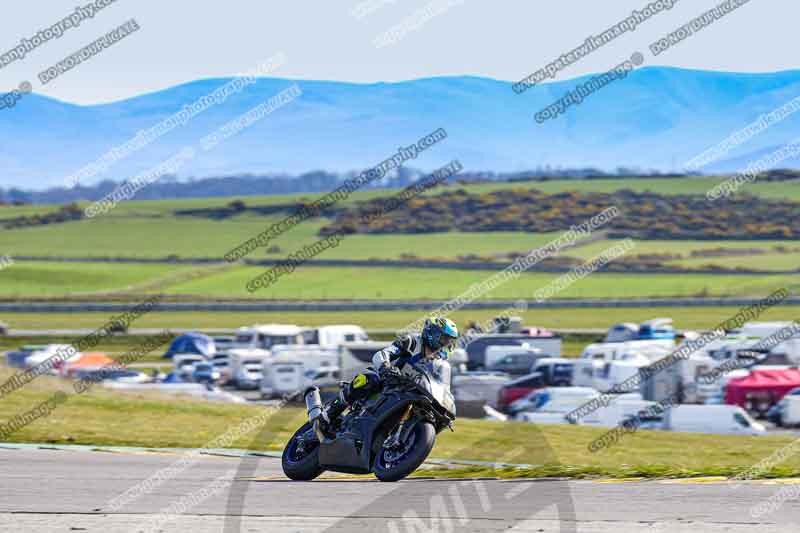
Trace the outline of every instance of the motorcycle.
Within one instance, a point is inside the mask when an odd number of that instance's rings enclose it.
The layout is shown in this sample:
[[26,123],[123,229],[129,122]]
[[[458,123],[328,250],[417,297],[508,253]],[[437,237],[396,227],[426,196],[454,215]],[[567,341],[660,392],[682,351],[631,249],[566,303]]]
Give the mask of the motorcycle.
[[449,364],[433,361],[424,366],[408,364],[417,374],[397,373],[383,377],[381,391],[368,398],[357,401],[330,427],[322,428],[320,418],[323,407],[317,387],[310,387],[304,395],[308,412],[308,421],[295,432],[284,449],[282,456],[283,472],[292,480],[311,480],[328,471],[356,474],[374,474],[380,481],[398,481],[413,473],[424,461],[434,446],[436,435],[446,428],[452,429],[456,411],[454,399],[449,387],[450,379]]

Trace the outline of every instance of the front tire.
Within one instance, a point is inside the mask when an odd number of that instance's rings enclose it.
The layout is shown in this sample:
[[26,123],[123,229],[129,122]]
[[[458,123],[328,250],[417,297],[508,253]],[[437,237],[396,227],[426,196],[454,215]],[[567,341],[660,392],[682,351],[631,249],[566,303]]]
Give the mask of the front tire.
[[310,430],[312,426],[311,422],[307,422],[297,430],[285,447],[282,456],[282,467],[286,476],[293,480],[300,481],[309,481],[314,479],[324,472],[324,468],[320,467],[319,462],[319,441],[314,445],[313,449],[307,449],[302,452],[298,449],[299,438]]
[[[391,457],[392,452],[381,446],[375,459],[374,468],[375,475],[380,481],[391,482],[401,480],[415,471],[425,460],[434,446],[436,433],[432,424],[428,422],[419,422],[408,437],[409,441],[413,439],[410,448],[398,458]],[[391,458],[390,462],[386,461],[387,453]]]

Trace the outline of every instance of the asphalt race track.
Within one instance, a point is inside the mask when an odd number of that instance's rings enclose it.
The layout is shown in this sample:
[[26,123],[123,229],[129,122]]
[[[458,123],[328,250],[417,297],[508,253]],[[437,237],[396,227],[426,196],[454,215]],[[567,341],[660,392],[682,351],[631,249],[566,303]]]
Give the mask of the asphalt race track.
[[[148,531],[188,531],[193,533],[373,531],[390,532],[510,531],[541,532],[570,531],[613,532],[752,531],[756,524],[759,532],[798,531],[800,506],[797,499],[786,501],[780,509],[757,520],[750,516],[749,509],[787,485],[754,481],[734,488],[730,482],[707,480],[703,482],[670,481],[652,482],[442,480],[422,479],[390,484],[334,474],[342,479],[322,479],[306,483],[289,482],[281,475],[279,459],[267,457],[236,457],[201,456],[187,468],[174,468],[181,455],[149,452],[134,453],[2,448],[0,452],[0,522],[2,531],[39,533],[82,531],[110,533]],[[115,511],[110,501],[160,470],[171,467],[170,474]]]

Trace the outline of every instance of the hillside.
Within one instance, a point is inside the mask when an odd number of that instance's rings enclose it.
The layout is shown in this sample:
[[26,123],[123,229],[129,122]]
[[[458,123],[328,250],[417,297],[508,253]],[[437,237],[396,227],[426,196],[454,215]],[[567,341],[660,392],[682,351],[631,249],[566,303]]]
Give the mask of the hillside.
[[[515,171],[551,167],[615,169],[622,166],[676,171],[688,160],[764,114],[786,104],[800,92],[800,70],[756,75],[650,67],[632,72],[624,82],[610,85],[564,116],[540,126],[532,116],[583,80],[578,79],[545,84],[516,95],[508,82],[473,77],[440,77],[392,83],[361,84],[264,78],[228,100],[204,112],[92,179],[127,179],[160,163],[187,146],[197,146],[201,138],[297,82],[303,95],[208,152],[202,152],[181,169],[179,177],[281,172],[298,174],[318,169],[339,173],[366,168],[390,156],[400,144],[407,145],[439,127],[447,130],[448,138],[413,161],[413,167],[428,170],[458,158],[467,170]],[[44,187],[62,185],[67,176],[201,97],[230,80],[209,78],[115,103],[82,107],[33,94],[0,116],[0,134],[5,140],[0,151],[4,185]],[[736,167],[783,144],[800,133],[800,117],[792,116],[754,138],[707,171]]]

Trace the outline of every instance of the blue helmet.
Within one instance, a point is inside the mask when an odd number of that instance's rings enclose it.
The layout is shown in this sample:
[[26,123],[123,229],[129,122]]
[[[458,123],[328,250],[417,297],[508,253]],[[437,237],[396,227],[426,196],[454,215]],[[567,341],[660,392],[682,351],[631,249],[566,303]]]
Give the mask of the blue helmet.
[[456,324],[451,319],[440,317],[432,317],[425,320],[421,337],[422,337],[423,345],[434,351],[438,351],[443,358],[447,358],[448,354],[454,347],[459,334]]

